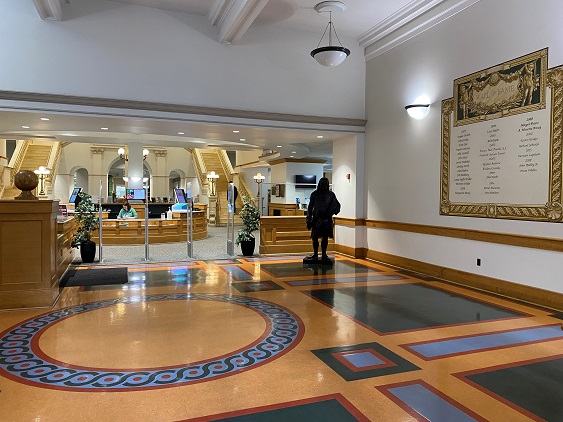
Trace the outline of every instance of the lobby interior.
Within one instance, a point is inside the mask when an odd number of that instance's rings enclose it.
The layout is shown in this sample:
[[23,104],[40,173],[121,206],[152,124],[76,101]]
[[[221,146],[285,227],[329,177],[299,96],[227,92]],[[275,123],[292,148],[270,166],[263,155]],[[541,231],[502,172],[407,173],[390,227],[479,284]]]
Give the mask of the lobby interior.
[[[41,199],[66,198],[71,189],[70,172],[78,165],[88,169],[93,194],[107,174],[97,170],[114,160],[119,145],[138,152],[149,146],[151,169],[161,176],[180,168],[183,182],[197,176],[193,164],[184,164],[192,148],[239,151],[234,174],[255,190],[251,176],[261,170],[270,186],[290,180],[286,170],[315,162],[315,173],[322,174],[322,161],[330,161],[331,186],[342,204],[330,250],[335,265],[303,265],[302,258],[310,250],[301,243],[277,253],[225,256],[223,249],[210,259],[171,259],[110,265],[127,271],[127,283],[60,288],[53,306],[0,311],[0,420],[13,421],[414,421],[562,421],[563,320],[563,231],[561,219],[544,220],[448,215],[443,211],[441,173],[444,102],[453,97],[453,80],[546,48],[552,96],[561,95],[557,70],[563,63],[560,20],[563,8],[558,0],[544,0],[532,10],[524,0],[402,0],[393,7],[374,0],[347,1],[347,10],[332,16],[342,42],[352,53],[339,67],[323,68],[310,57],[327,21],[313,10],[316,1],[196,1],[182,7],[181,2],[72,0],[10,0],[0,38],[8,66],[0,83],[0,138],[61,142],[64,160],[63,183]],[[430,111],[424,120],[411,119],[404,109],[425,94]],[[45,19],[39,6],[61,6],[61,20]],[[4,235],[0,217],[0,257],[15,239]],[[109,267],[80,265],[72,271],[94,274]],[[171,164],[161,168],[153,152],[166,150]],[[515,27],[514,22],[542,22],[528,32]],[[223,22],[211,24],[213,13],[225,12]],[[0,279],[0,293],[17,280]],[[560,121],[563,111],[554,108],[553,121]],[[131,169],[143,169],[141,154]],[[16,42],[11,35],[27,27]]]

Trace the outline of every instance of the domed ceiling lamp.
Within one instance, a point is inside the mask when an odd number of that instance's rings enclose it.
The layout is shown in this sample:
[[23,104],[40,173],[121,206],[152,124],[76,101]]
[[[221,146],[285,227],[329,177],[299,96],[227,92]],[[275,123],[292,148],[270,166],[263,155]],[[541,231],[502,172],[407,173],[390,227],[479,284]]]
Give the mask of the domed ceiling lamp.
[[[318,13],[329,12],[329,22],[317,47],[309,54],[320,64],[327,67],[333,67],[342,63],[350,54],[350,50],[342,46],[332,21],[332,12],[340,12],[345,10],[346,6],[343,2],[337,1],[324,1],[317,4],[314,8]],[[320,46],[328,29],[328,45],[320,48]],[[341,46],[333,45],[333,33],[340,45]]]

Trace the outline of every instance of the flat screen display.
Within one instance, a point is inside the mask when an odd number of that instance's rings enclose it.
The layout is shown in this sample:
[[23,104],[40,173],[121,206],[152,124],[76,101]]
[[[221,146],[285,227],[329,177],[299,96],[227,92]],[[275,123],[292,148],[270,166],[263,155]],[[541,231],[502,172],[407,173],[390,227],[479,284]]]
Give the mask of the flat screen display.
[[125,196],[126,200],[144,200],[145,198],[145,189],[126,189]]
[[295,175],[295,184],[296,184],[295,188],[298,189],[312,189],[316,188],[316,175]]
[[79,192],[80,193],[82,189],[83,188],[77,187],[79,188],[74,188],[71,194],[69,201],[69,203],[73,203],[73,205],[76,201]]
[[178,203],[187,203],[186,195],[185,194],[184,189],[178,188],[176,188],[174,189],[176,197]]

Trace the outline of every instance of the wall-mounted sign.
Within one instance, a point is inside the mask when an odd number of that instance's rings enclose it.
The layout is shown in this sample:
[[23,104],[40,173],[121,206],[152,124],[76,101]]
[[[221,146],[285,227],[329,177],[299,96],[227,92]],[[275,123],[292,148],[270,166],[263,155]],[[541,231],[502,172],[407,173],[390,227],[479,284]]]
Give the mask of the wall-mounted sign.
[[563,143],[563,66],[547,70],[547,48],[455,80],[454,85],[454,97],[442,101],[441,214],[449,215],[562,222],[562,161],[561,150]]

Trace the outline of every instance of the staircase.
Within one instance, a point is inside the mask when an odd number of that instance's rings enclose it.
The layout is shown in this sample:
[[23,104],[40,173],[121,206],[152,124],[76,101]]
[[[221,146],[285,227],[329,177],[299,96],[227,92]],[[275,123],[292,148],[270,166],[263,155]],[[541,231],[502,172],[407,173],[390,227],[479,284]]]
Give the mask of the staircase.
[[[228,184],[232,179],[232,168],[229,163],[225,162],[227,156],[224,151],[211,149],[197,149],[197,154],[201,157],[202,163],[195,167],[208,174],[213,171],[220,176],[215,183],[215,189],[217,197],[218,210],[216,215],[217,225],[226,225],[228,214],[227,192],[228,188]],[[239,193],[235,205],[237,214],[235,214],[235,224],[240,224],[241,220],[238,213],[242,207],[241,191],[238,185]],[[202,175],[205,184],[207,184],[206,175]],[[196,160],[195,155],[193,160]]]
[[[14,186],[13,181],[16,173],[21,170],[28,170],[33,171],[39,168],[40,166],[49,167],[49,161],[54,142],[50,144],[46,143],[36,144],[28,141],[23,141],[26,145],[22,148],[19,159],[16,156],[16,163],[13,167],[10,179],[10,184],[5,187],[2,193],[1,199],[12,199],[22,192]],[[45,187],[46,189],[51,186],[51,178],[53,176],[51,173],[45,182]]]

